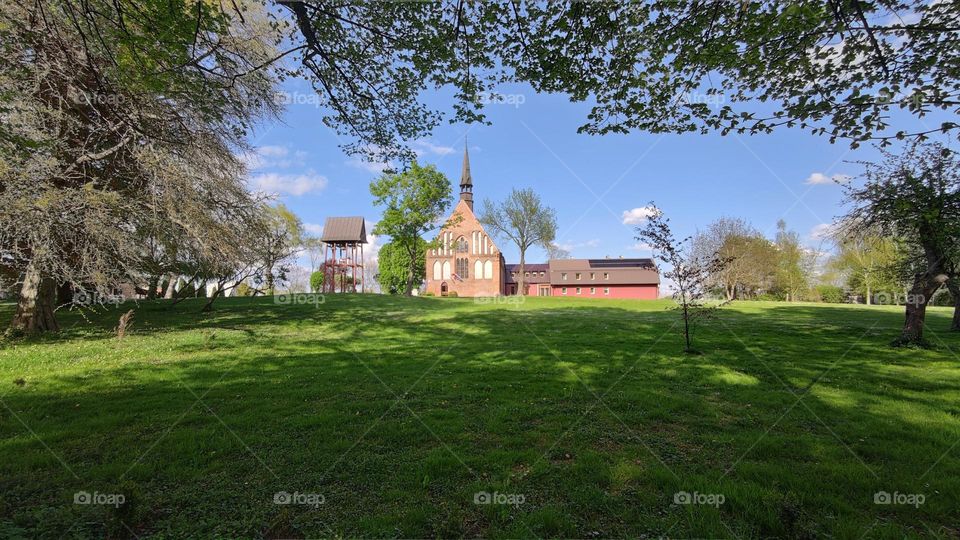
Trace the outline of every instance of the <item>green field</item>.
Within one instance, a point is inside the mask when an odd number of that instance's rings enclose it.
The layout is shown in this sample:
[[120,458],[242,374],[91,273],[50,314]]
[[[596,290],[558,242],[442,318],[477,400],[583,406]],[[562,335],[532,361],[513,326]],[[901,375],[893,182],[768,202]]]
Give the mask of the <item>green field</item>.
[[[137,310],[133,332],[120,342],[111,334],[120,310],[94,316],[61,313],[61,335],[6,342],[0,350],[0,537],[477,537],[580,537],[859,538],[958,537],[960,529],[960,335],[947,333],[950,311],[936,308],[927,319],[934,350],[891,349],[902,315],[896,308],[736,302],[696,336],[703,356],[685,356],[667,302],[530,298],[523,304],[479,304],[467,299],[405,298],[354,295],[334,297],[319,305],[276,304],[272,298],[227,299],[211,314],[200,314],[200,299],[171,308],[161,303],[124,304]],[[75,504],[80,491],[99,501],[118,504]],[[876,492],[889,492],[895,504],[875,504]]]

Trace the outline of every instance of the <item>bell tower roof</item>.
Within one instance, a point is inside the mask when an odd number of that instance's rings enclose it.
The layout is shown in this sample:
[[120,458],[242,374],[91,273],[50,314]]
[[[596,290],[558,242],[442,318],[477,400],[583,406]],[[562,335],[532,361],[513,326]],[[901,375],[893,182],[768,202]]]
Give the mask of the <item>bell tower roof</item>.
[[462,168],[460,187],[461,188],[460,197],[467,204],[471,211],[473,210],[473,195],[472,191],[473,187],[472,177],[470,169],[468,150],[468,146],[465,138],[464,154]]

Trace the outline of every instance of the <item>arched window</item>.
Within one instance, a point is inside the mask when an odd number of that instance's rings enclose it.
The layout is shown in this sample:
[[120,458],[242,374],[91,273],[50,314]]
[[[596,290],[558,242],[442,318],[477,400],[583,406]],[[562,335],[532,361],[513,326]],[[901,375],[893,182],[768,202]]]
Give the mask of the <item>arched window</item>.
[[467,253],[468,249],[468,244],[465,238],[462,236],[456,240],[456,253]]
[[493,279],[493,266],[492,262],[488,260],[484,264],[484,278],[489,279]]
[[451,275],[451,267],[448,261],[444,261],[442,265],[442,279],[450,279]]
[[480,279],[484,278],[483,268],[483,264],[480,260],[476,260],[474,264],[474,275],[475,279]]
[[441,269],[441,265],[440,261],[435,261],[433,265],[433,270],[432,277],[434,280],[438,280],[442,279]]
[[456,258],[456,267],[455,271],[459,278],[463,279],[467,279],[469,276],[469,263],[467,258]]

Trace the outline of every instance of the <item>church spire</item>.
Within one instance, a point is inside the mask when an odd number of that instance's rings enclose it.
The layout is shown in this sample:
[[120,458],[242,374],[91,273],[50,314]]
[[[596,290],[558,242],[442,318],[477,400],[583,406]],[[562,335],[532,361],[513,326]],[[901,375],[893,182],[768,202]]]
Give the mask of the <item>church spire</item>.
[[460,185],[461,189],[460,198],[465,201],[471,210],[473,210],[473,196],[472,192],[473,186],[472,178],[470,168],[467,142],[465,137],[465,143],[461,177]]

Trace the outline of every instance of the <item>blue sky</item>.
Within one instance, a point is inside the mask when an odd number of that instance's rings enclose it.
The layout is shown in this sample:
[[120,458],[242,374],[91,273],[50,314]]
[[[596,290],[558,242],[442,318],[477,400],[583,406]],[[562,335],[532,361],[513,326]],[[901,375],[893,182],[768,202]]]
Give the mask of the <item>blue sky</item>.
[[[770,135],[662,135],[643,133],[597,136],[576,134],[586,117],[589,105],[572,103],[564,96],[537,94],[523,84],[498,88],[510,103],[490,104],[486,110],[492,125],[452,125],[444,122],[429,139],[414,142],[423,163],[433,163],[450,178],[457,193],[465,136],[469,142],[475,199],[501,199],[514,187],[532,187],[557,213],[559,226],[557,242],[577,257],[651,256],[635,239],[636,217],[651,200],[666,212],[678,236],[689,235],[721,216],[742,217],[771,237],[778,221],[783,218],[811,247],[819,246],[815,231],[843,213],[842,188],[829,180],[836,175],[856,176],[862,168],[847,161],[875,159],[878,152],[868,145],[852,151],[845,142],[833,144],[798,129],[782,129]],[[323,110],[317,107],[306,82],[289,80],[283,88],[295,97],[279,123],[261,126],[249,139],[260,153],[252,159],[251,184],[273,192],[315,232],[327,216],[360,215],[375,224],[381,211],[373,206],[367,185],[378,174],[378,167],[342,153],[339,137],[322,123]],[[439,93],[425,96],[429,104],[449,112],[449,98]],[[516,248],[499,241],[508,263],[517,260]],[[541,249],[533,251],[527,261],[546,259]]]

